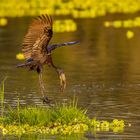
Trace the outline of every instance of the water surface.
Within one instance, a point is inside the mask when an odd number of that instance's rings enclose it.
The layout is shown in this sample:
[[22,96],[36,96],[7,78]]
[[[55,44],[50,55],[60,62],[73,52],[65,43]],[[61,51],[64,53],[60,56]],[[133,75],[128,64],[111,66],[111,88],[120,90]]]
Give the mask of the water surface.
[[[127,125],[130,123],[131,127],[126,126],[124,133],[102,132],[95,134],[87,133],[81,137],[72,137],[66,139],[72,139],[91,140],[95,139],[120,140],[139,140],[140,138],[139,130],[140,118],[140,95],[139,97],[140,89],[140,28],[134,28],[130,29],[134,32],[135,36],[130,40],[126,38],[126,33],[128,29],[105,28],[102,23],[106,20],[117,19],[121,16],[115,15],[117,16],[110,16],[93,19],[77,19],[76,22],[78,26],[78,30],[76,32],[68,33],[55,33],[51,43],[65,42],[68,41],[79,40],[81,44],[69,47],[65,47],[55,50],[52,55],[55,64],[65,70],[67,81],[67,87],[64,93],[59,92],[59,80],[55,71],[47,66],[44,66],[43,76],[46,88],[46,94],[51,99],[55,101],[65,102],[75,96],[77,97],[79,106],[88,109],[88,116],[91,117],[97,116],[98,119],[111,120],[115,118],[118,119],[124,119]],[[38,75],[34,72],[23,69],[17,69],[15,66],[19,61],[15,59],[15,55],[21,50],[21,44],[24,36],[27,30],[28,24],[30,20],[29,18],[15,18],[9,20],[8,26],[4,28],[0,28],[0,80],[7,76],[9,76],[5,84],[5,103],[15,106],[17,102],[17,96],[20,94],[21,105],[30,104],[35,104],[40,105],[42,104],[38,81]],[[46,136],[36,136],[28,137],[24,136],[20,139],[31,139],[35,140],[52,139],[65,139],[65,137],[60,138],[55,136],[48,137]],[[133,15],[129,15],[120,17],[123,19],[129,18]],[[15,137],[11,137],[12,140],[19,139]]]

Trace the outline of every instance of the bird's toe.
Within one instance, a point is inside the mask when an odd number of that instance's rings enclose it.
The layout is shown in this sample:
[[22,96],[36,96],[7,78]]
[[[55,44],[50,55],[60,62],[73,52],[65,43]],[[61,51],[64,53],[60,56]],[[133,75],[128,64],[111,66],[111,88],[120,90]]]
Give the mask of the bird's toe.
[[52,100],[48,99],[48,97],[43,97],[42,101],[43,99],[43,103],[50,104]]
[[64,73],[62,73],[59,75],[60,81],[60,90],[63,92],[66,86],[66,78]]

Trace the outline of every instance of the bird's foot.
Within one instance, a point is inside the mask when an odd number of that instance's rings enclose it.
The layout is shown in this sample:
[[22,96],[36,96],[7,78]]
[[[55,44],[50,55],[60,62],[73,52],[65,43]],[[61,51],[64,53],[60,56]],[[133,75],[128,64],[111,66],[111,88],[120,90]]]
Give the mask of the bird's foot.
[[63,92],[66,87],[66,80],[65,73],[61,70],[60,72],[59,70],[59,74],[60,84],[60,90]]
[[48,97],[44,97],[42,98],[43,102],[44,103],[45,103],[49,105],[50,105],[50,104],[52,100],[48,99]]

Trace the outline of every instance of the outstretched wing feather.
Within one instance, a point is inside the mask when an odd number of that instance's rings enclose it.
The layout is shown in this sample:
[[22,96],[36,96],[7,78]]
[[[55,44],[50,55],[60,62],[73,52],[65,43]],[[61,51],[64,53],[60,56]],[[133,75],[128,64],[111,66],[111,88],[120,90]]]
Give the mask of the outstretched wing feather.
[[50,16],[46,15],[41,15],[43,16],[40,16],[34,19],[33,20],[30,25],[27,33],[24,38],[22,46],[22,50],[24,55],[26,59],[28,59],[32,57],[33,59],[38,60],[42,57],[43,57],[43,51],[45,51],[45,46],[47,46],[51,38],[53,33],[52,30],[52,18]]

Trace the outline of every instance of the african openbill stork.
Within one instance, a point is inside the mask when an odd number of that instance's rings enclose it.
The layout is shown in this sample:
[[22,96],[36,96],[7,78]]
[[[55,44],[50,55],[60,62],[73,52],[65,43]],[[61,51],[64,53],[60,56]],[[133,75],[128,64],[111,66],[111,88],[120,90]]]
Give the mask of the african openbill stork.
[[45,97],[45,93],[44,95],[45,90],[43,82],[42,75],[43,65],[46,64],[53,67],[55,69],[59,76],[60,80],[60,86],[62,91],[65,89],[66,85],[66,80],[64,72],[61,68],[54,65],[51,54],[52,50],[61,46],[73,45],[74,44],[78,43],[78,41],[70,42],[63,43],[59,44],[48,45],[51,38],[52,38],[53,32],[53,25],[52,18],[46,14],[47,15],[43,15],[39,16],[32,21],[28,29],[28,31],[24,38],[22,46],[22,51],[25,58],[26,59],[24,63],[18,64],[17,67],[24,67],[29,69],[30,70],[36,71],[39,75],[39,83],[44,102],[49,103],[49,101],[48,97]]

